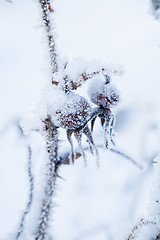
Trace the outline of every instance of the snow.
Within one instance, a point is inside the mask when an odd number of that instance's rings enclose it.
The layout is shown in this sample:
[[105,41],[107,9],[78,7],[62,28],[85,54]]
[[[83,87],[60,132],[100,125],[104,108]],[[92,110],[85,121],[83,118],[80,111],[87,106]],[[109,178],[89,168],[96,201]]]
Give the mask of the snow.
[[[100,168],[96,168],[95,157],[86,151],[88,167],[84,168],[83,159],[79,158],[74,165],[61,167],[59,175],[66,180],[58,179],[53,203],[54,207],[50,229],[56,240],[71,240],[75,239],[92,240],[115,239],[116,234],[122,231],[123,237],[128,230],[132,230],[138,220],[146,216],[151,218],[155,216],[157,221],[159,211],[154,201],[160,197],[155,192],[158,186],[152,182],[157,175],[152,166],[153,160],[160,151],[160,107],[159,82],[160,74],[159,67],[160,51],[159,47],[160,39],[160,23],[149,14],[150,3],[146,0],[136,1],[119,0],[111,1],[107,0],[69,1],[60,0],[52,2],[55,6],[57,41],[57,47],[61,56],[68,56],[58,60],[61,69],[60,74],[56,76],[62,87],[62,77],[67,73],[72,80],[77,80],[81,72],[91,73],[105,67],[105,74],[111,75],[112,82],[120,93],[121,101],[114,111],[116,112],[115,137],[116,147],[135,159],[139,163],[146,167],[142,172],[128,160],[103,148],[99,148]],[[0,23],[1,27],[0,52],[1,75],[0,102],[1,115],[0,124],[0,185],[1,193],[0,204],[1,208],[0,223],[0,240],[6,239],[9,233],[14,233],[17,228],[23,211],[26,205],[29,187],[27,175],[27,146],[30,145],[33,151],[32,160],[35,183],[35,195],[31,214],[26,223],[25,235],[35,227],[34,220],[30,225],[30,219],[37,218],[37,204],[40,200],[42,195],[42,189],[45,179],[44,173],[46,165],[45,144],[43,139],[38,132],[32,131],[41,128],[41,121],[49,112],[53,117],[56,110],[67,103],[66,97],[61,89],[56,88],[49,84],[51,75],[47,50],[45,34],[41,26],[41,16],[36,1],[22,1],[18,0],[10,4],[6,1],[0,1]],[[66,138],[65,130],[61,129],[59,133],[59,153],[70,151],[70,146]],[[96,145],[103,146],[103,130],[97,119],[93,135]],[[146,240],[152,234],[156,235],[157,227],[150,226],[145,231],[141,231],[138,238]],[[87,99],[86,89],[91,84],[91,79],[78,89],[78,94]],[[23,118],[22,127],[30,135],[24,136],[19,124]],[[82,140],[84,147],[89,146],[84,135]],[[156,164],[155,171],[159,170],[159,164]],[[68,62],[66,71],[63,66]],[[28,240],[31,236],[23,236]],[[73,144],[77,146],[75,139]]]

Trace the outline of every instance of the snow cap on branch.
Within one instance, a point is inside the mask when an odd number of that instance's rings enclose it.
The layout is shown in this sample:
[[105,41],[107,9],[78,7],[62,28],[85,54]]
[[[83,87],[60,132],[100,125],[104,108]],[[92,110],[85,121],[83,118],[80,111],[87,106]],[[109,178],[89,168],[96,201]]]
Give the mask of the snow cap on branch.
[[119,96],[115,87],[112,83],[108,83],[110,82],[110,78],[107,74],[106,76],[102,74],[98,74],[96,75],[90,79],[90,84],[88,89],[88,93],[90,98],[92,102],[99,106],[106,108],[110,107],[111,106],[115,106],[118,104],[119,100]]

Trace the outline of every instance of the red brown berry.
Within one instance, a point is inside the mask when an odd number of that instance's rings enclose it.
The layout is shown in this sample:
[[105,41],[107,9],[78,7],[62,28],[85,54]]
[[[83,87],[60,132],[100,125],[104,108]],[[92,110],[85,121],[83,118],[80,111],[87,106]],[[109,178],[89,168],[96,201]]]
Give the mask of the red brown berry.
[[91,81],[88,92],[90,97],[90,100],[95,104],[101,107],[105,108],[109,108],[118,104],[119,100],[119,96],[114,86],[110,83],[106,83],[106,80],[104,76],[102,75],[97,75],[91,79]]
[[85,98],[80,96],[76,94],[71,94],[73,95],[69,96],[67,100],[62,109],[57,110],[56,113],[56,123],[61,127],[67,129],[76,129],[82,126],[86,123],[90,116],[91,110],[91,108],[88,102]]

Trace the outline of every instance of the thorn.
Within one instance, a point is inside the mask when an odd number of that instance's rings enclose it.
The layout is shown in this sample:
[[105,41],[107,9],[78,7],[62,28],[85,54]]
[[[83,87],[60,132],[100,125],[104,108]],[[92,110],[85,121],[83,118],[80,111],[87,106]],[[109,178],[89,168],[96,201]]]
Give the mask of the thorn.
[[102,117],[101,120],[101,122],[102,128],[105,122],[105,118]]
[[74,164],[75,156],[74,158],[74,154],[73,152],[70,156],[71,161],[69,161],[73,164]]
[[56,177],[64,181],[66,181],[66,179],[57,174],[56,173]]
[[53,13],[54,11],[52,7],[51,8],[50,0],[47,0],[48,8],[49,11]]
[[52,80],[52,84],[58,85],[60,83],[54,80]]
[[75,159],[77,159],[82,156],[82,154],[78,152],[77,151]]

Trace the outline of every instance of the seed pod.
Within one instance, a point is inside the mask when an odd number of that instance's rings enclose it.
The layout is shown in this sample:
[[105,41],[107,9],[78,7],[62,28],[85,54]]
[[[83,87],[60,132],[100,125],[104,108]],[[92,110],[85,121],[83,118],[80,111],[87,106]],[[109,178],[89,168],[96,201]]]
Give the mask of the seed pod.
[[56,111],[56,115],[55,124],[59,126],[66,129],[73,129],[73,130],[85,125],[90,116],[91,110],[91,108],[87,100],[83,97],[78,95],[79,94],[73,94],[73,93],[69,95],[66,101],[62,107]]
[[118,104],[119,100],[119,96],[116,89],[112,83],[106,82],[106,78],[101,74],[102,75],[98,75],[92,78],[91,78],[89,87],[88,92],[90,99],[93,103],[103,108],[109,108]]

